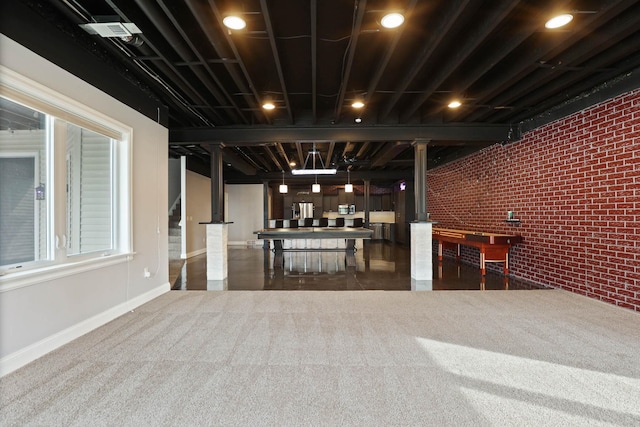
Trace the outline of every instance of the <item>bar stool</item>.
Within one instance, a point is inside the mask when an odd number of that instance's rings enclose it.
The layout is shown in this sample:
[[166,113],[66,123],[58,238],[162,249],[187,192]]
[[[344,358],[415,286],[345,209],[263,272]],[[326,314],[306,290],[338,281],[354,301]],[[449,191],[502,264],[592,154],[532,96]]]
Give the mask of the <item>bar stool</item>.
[[353,227],[355,228],[359,228],[363,227],[364,223],[364,222],[362,218],[356,218],[354,219],[353,220]]
[[319,219],[319,227],[328,227],[328,218],[324,217]]
[[279,219],[275,220],[275,228],[283,228],[283,221],[282,219]]
[[297,228],[299,227],[299,223],[297,219],[292,219],[290,220],[289,221],[289,228]]
[[304,221],[304,227],[313,227],[313,223],[314,219],[312,218],[305,218]]
[[341,217],[339,217],[335,219],[335,227],[344,227],[345,225],[345,219]]

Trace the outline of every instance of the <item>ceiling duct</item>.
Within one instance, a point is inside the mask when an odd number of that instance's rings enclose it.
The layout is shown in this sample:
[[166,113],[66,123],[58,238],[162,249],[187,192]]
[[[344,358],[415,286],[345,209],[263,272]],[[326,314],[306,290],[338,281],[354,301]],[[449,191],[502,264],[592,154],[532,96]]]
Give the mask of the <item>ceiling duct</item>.
[[134,34],[139,34],[143,32],[134,24],[132,23],[108,22],[93,23],[83,24],[79,26],[90,34],[96,34],[102,37],[107,38],[113,37],[118,38],[128,38],[133,37]]

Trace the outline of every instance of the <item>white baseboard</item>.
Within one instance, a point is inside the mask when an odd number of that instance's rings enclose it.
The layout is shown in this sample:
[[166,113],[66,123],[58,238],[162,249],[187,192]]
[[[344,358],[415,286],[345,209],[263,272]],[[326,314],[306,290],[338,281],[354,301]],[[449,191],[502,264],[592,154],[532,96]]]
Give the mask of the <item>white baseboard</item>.
[[168,282],[151,290],[128,301],[124,302],[101,313],[79,323],[6,356],[0,359],[0,377],[4,376],[20,368],[54,350],[107,323],[145,303],[171,290]]

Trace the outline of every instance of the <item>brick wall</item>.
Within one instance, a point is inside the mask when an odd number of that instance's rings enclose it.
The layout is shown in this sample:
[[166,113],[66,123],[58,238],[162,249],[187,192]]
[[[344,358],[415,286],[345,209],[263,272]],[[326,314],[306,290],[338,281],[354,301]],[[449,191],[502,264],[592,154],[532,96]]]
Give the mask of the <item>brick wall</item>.
[[[428,171],[428,209],[432,220],[440,222],[440,226],[486,231],[521,234],[525,241],[511,249],[510,267],[512,275],[537,283],[565,289],[640,312],[640,90],[635,90],[529,132],[520,141],[504,145],[496,144],[470,156]],[[514,211],[521,224],[512,224],[505,221],[508,210]],[[476,263],[476,256],[463,259]]]

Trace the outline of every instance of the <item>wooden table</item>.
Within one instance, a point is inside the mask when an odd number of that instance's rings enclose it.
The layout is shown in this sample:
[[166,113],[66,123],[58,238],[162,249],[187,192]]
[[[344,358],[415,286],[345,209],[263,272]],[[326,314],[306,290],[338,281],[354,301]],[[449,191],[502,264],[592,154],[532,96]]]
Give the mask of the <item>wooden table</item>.
[[[254,231],[258,239],[269,240],[273,240],[275,257],[274,264],[278,265],[282,265],[283,261],[283,252],[288,251],[310,252],[313,251],[345,251],[346,257],[346,264],[351,267],[355,267],[355,239],[370,239],[372,235],[373,231],[366,228],[338,227],[302,227],[300,228],[271,228]],[[317,248],[309,247],[285,249],[283,246],[283,241],[288,240],[298,240],[301,239],[306,240],[317,239],[321,240],[330,239],[345,239],[345,248]]]
[[500,262],[504,263],[504,274],[509,275],[509,250],[512,245],[522,242],[522,237],[517,235],[513,235],[472,231],[441,228],[433,227],[433,239],[439,241],[438,254],[438,260],[442,261],[443,253],[443,249],[455,249],[458,261],[460,258],[460,246],[463,245],[476,247],[480,249],[480,269],[483,276],[486,274],[486,262]]

